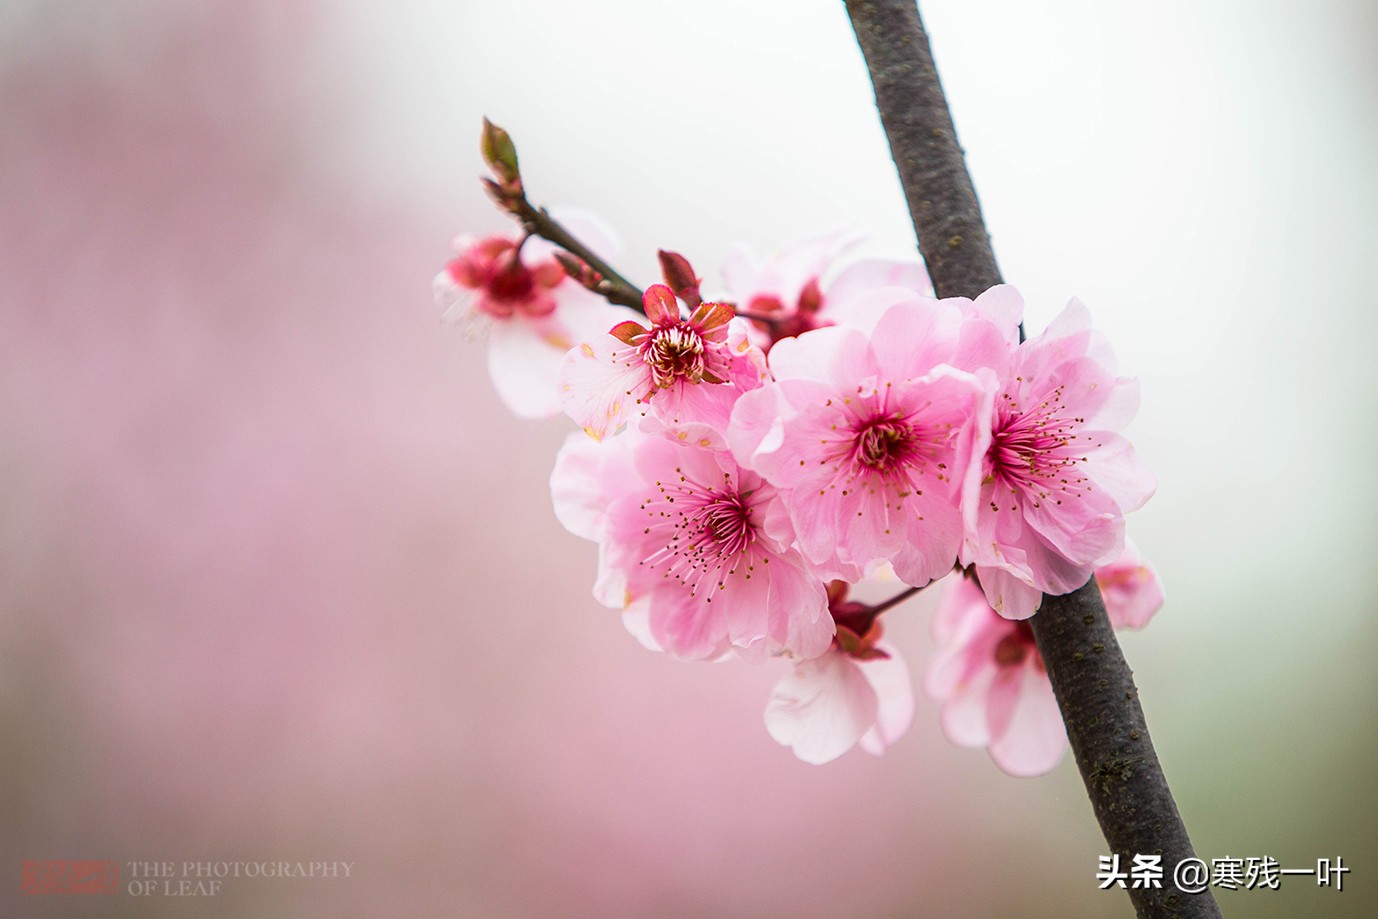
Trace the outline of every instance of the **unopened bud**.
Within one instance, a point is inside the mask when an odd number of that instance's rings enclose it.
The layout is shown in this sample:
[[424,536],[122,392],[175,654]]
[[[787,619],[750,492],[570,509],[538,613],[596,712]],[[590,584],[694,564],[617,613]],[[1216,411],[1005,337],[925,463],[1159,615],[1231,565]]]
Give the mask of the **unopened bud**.
[[515,189],[501,184],[487,177],[481,177],[480,179],[485,191],[489,197],[499,209],[512,214],[518,214],[523,196],[520,186]]
[[686,258],[678,253],[658,249],[658,256],[667,285],[693,310],[703,301],[698,288],[701,281]]
[[597,287],[603,279],[602,275],[581,259],[563,250],[554,252],[555,259],[571,279],[587,289],[598,292]]
[[483,159],[502,185],[509,189],[519,190],[521,186],[520,175],[515,147],[508,132],[492,123],[484,117],[480,148]]

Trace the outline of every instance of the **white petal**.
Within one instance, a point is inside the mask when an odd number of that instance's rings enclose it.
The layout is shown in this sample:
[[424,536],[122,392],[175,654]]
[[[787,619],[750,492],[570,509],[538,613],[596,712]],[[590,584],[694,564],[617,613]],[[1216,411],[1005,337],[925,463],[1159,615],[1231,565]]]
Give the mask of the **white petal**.
[[599,440],[620,428],[637,401],[636,392],[645,390],[648,373],[643,366],[619,360],[618,354],[626,350],[617,339],[605,334],[571,349],[562,361],[557,373],[557,390],[563,409],[591,436]]
[[601,494],[597,472],[606,452],[618,448],[611,445],[603,445],[579,433],[568,436],[558,455],[550,479],[550,483],[555,515],[562,525],[573,534],[589,540],[599,540],[601,524],[607,505],[607,499]]
[[775,686],[765,712],[766,729],[777,742],[791,747],[800,760],[814,764],[827,763],[848,751],[875,722],[878,709],[877,693],[855,663],[838,652],[829,652],[818,658],[797,663],[789,674]]
[[890,654],[888,658],[860,662],[859,667],[877,694],[879,704],[876,722],[860,740],[860,747],[877,756],[907,732],[913,720],[915,705],[913,684],[907,667],[895,648],[882,641],[876,646]]
[[558,370],[566,352],[546,340],[531,323],[516,318],[494,323],[488,354],[490,374],[499,397],[515,415],[525,418],[541,418],[550,417],[560,412],[557,383]]
[[734,243],[722,259],[720,272],[724,280],[725,289],[724,298],[742,301],[749,295],[755,293],[761,271],[761,263],[751,248],[744,243]]
[[433,278],[432,291],[434,302],[442,311],[442,323],[452,326],[464,326],[476,317],[473,307],[476,300],[476,292],[472,289],[464,287],[455,282],[449,271],[443,269]]
[[627,606],[623,613],[623,623],[628,632],[634,636],[643,646],[652,651],[659,652],[664,651],[652,636],[649,620],[649,602],[644,599]]

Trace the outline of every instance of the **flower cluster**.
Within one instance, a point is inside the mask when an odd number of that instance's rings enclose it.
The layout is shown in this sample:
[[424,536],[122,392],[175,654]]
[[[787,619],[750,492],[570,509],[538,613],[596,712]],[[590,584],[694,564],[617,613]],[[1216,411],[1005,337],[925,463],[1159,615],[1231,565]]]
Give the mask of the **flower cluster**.
[[[826,763],[857,744],[877,754],[907,729],[915,711],[911,678],[896,648],[882,638],[881,617],[896,601],[954,572],[934,625],[938,648],[924,686],[943,706],[943,729],[957,744],[987,746],[998,765],[1013,774],[1036,774],[1056,766],[1067,739],[1027,622],[1047,595],[1070,593],[1095,576],[1117,625],[1140,627],[1162,602],[1156,575],[1125,545],[1124,515],[1149,499],[1154,481],[1120,431],[1137,409],[1137,385],[1116,372],[1113,354],[1075,300],[1038,336],[1022,341],[1023,300],[1014,287],[998,285],[975,299],[936,298],[920,265],[850,257],[851,240],[823,236],[762,262],[740,247],[727,260],[724,286],[710,300],[684,257],[662,252],[665,281],[641,291],[641,314],[602,303],[611,282],[572,253],[556,259],[526,236],[466,241],[436,284],[443,297],[466,291],[469,309],[493,325],[493,373],[501,393],[521,414],[547,414],[557,405],[580,426],[561,449],[550,481],[557,515],[570,531],[599,544],[595,598],[622,613],[627,627],[644,645],[685,660],[788,660],[792,668],[772,692],[764,717],[770,734],[807,762]],[[851,584],[888,577],[910,587],[896,600],[870,606],[847,598]],[[498,202],[525,222],[531,219],[512,154]]]

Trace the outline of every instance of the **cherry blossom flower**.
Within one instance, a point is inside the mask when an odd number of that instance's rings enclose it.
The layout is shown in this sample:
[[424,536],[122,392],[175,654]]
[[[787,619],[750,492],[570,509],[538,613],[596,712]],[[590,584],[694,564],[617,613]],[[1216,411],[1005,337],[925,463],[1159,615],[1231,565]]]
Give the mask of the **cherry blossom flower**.
[[859,743],[866,751],[878,756],[909,729],[914,715],[914,691],[907,667],[894,648],[883,641],[879,613],[885,609],[847,600],[848,583],[835,580],[828,585],[829,612],[837,628],[830,650],[816,659],[795,662],[790,672],[774,688],[764,716],[769,734],[781,744],[791,747],[799,758],[814,765],[831,761]]
[[664,431],[648,420],[643,430],[637,427],[601,443],[576,436],[562,449],[551,480],[559,518],[577,534],[600,542],[600,575],[595,594],[605,604],[625,608],[628,627],[647,643],[685,659],[716,659],[730,652],[753,663],[781,653],[809,659],[828,649],[833,633],[824,586],[792,546],[794,534],[775,489],[749,470],[739,468],[726,449],[717,449],[709,437],[696,442]]
[[[940,719],[945,734],[957,746],[987,747],[994,762],[1004,771],[1015,776],[1031,776],[1049,772],[1061,761],[1067,746],[1065,726],[1028,621],[1007,619],[992,609],[983,592],[970,578],[953,577],[944,589],[932,626],[937,647],[924,679],[926,694],[943,703]],[[1117,560],[1094,571],[1105,598],[1108,617],[1114,628],[1141,628],[1162,604],[1163,594],[1156,572],[1129,546]]]
[[650,328],[632,320],[625,321],[571,350],[560,368],[559,385],[564,410],[596,440],[619,428],[628,417],[628,405],[653,408],[657,417],[668,423],[705,422],[725,426],[733,402],[744,389],[759,385],[763,375],[763,360],[746,338],[743,326],[732,330],[733,309],[720,303],[702,302],[687,319],[681,317],[679,302],[669,287],[657,283],[644,292],[643,305]]
[[818,765],[837,758],[859,743],[867,752],[877,755],[907,731],[914,714],[914,694],[908,669],[893,647],[882,642],[875,647],[882,654],[866,659],[856,659],[836,646],[817,658],[795,662],[787,675],[774,688],[765,712],[766,729],[777,742],[792,748],[799,760]]
[[921,263],[877,258],[844,259],[859,241],[857,237],[834,232],[807,239],[782,249],[763,261],[745,243],[733,246],[721,266],[726,289],[721,298],[735,303],[750,316],[771,320],[763,324],[770,333],[758,332],[756,341],[767,349],[773,340],[799,335],[811,329],[850,322],[865,298],[874,291],[897,288],[908,293],[930,295],[933,287]]
[[1113,355],[1103,338],[1092,330],[1086,308],[1074,299],[1041,336],[1018,347],[995,402],[988,437],[984,431],[978,449],[982,461],[970,465],[964,496],[965,537],[961,562],[974,565],[991,606],[1008,618],[1026,618],[1038,608],[1043,593],[1058,595],[1077,589],[1089,579],[1095,567],[1117,556],[1123,547],[1124,514],[1141,506],[1154,491],[1154,480],[1127,440],[1116,432],[1132,418],[1138,403],[1137,381],[1115,375]]
[[1124,550],[1113,562],[1098,567],[1093,573],[1104,600],[1109,620],[1116,629],[1138,630],[1143,628],[1162,606],[1165,598],[1163,586],[1155,568],[1142,558],[1136,545],[1126,537]]
[[[580,341],[636,314],[625,308],[613,306],[570,279],[553,257],[555,247],[543,240],[512,235],[495,235],[483,238],[461,236],[452,241],[456,254],[433,280],[433,292],[449,323],[487,330],[489,337],[488,364],[498,395],[515,415],[528,418],[550,417],[561,411],[555,376],[566,353]],[[577,211],[560,211],[560,220],[598,252],[613,254],[618,248],[610,230],[595,216]]]
[[992,609],[980,587],[967,577],[953,577],[945,588],[934,617],[933,632],[938,647],[925,677],[925,692],[943,703],[939,722],[950,741],[962,747],[987,747],[996,764],[1010,775],[1031,776],[1049,771],[1059,763],[1067,746],[1065,729],[1053,691],[1027,621],[1004,619]]
[[1008,348],[999,330],[987,321],[964,318],[957,308],[927,298],[897,303],[881,317],[871,337],[848,327],[822,328],[776,344],[768,358],[776,382],[743,395],[734,409],[727,439],[739,461],[757,471],[784,493],[805,557],[826,577],[853,581],[887,559],[902,580],[918,587],[952,570],[963,537],[959,491],[977,436],[975,422],[988,413],[996,382],[994,367],[1008,360]]

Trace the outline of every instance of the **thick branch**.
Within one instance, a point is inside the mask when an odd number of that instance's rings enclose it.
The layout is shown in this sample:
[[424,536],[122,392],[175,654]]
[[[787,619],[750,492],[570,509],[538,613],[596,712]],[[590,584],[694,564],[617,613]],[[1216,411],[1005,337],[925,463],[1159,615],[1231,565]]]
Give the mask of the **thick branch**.
[[[1162,854],[1163,888],[1135,888],[1128,892],[1140,917],[1220,917],[1219,908],[1209,891],[1191,896],[1177,889],[1171,874],[1177,863],[1195,855],[1148,734],[1131,673],[1114,636],[1094,580],[1070,595],[1045,598],[1040,610],[1030,622],[1066,723],[1070,744],[1106,840],[1127,869],[1135,854]],[[928,270],[938,295],[975,297],[1001,280],[977,199],[914,0],[847,0],[846,6],[871,75],[878,106]]]
[[918,238],[919,246],[939,296],[974,296],[1002,282],[972,181],[968,172],[935,65],[913,0],[886,0],[853,2],[846,5],[869,69],[880,113]]
[[1128,868],[1134,855],[1161,853],[1164,876],[1162,889],[1130,889],[1130,894],[1140,917],[1220,917],[1219,908],[1209,891],[1187,895],[1176,888],[1171,871],[1182,860],[1196,856],[1152,744],[1133,678],[1108,621],[1100,592],[1093,581],[1065,596],[1047,596],[1030,623],[1067,727],[1070,743],[1095,813],[1113,853],[1119,853],[1123,870]]

